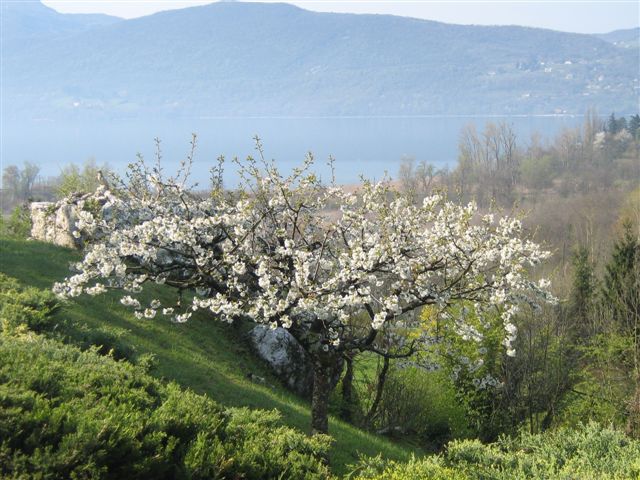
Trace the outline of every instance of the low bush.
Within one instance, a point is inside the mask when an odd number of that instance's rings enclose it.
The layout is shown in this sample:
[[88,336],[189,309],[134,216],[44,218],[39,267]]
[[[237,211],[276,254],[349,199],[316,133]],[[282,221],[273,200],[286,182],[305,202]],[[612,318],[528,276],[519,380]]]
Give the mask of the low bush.
[[407,463],[385,462],[378,458],[364,460],[355,468],[352,478],[360,480],[405,479],[461,479],[498,480],[544,479],[552,480],[593,479],[630,480],[640,478],[640,442],[630,438],[620,431],[610,428],[603,428],[594,422],[574,429],[560,429],[535,435],[525,434],[514,437],[503,437],[494,444],[483,444],[477,440],[466,440],[450,442],[444,455],[416,460]]
[[59,307],[58,301],[50,291],[42,290],[32,287],[26,287],[20,284],[17,280],[0,273],[0,330],[15,329],[21,326],[37,332],[52,328],[54,322],[51,316]]
[[105,324],[95,327],[80,323],[70,322],[51,316],[62,306],[51,291],[25,286],[13,278],[0,273],[0,329],[13,331],[22,327],[40,333],[45,333],[51,336],[55,332],[57,337],[74,344],[85,350],[96,347],[96,352],[102,355],[109,355],[118,360],[125,359],[131,361],[137,361],[136,348],[127,340],[128,330]]
[[[11,213],[6,219],[2,218],[2,222],[0,222],[0,235],[15,239],[27,239],[30,235],[32,226],[29,208],[23,205],[24,206],[16,206]],[[1,211],[0,216],[2,216]]]
[[372,458],[362,459],[360,465],[348,476],[349,480],[464,480],[471,479],[461,472],[455,470],[446,466],[442,458],[438,456],[430,456],[419,460],[414,458],[407,462],[385,461],[379,456]]
[[174,384],[165,385],[145,373],[143,368],[96,353],[95,349],[85,351],[30,332],[9,334],[5,332],[0,337],[0,478],[140,478],[169,479],[226,478],[259,479],[282,478],[318,479],[329,477],[329,470],[321,459],[327,452],[330,442],[328,437],[320,436],[311,437],[279,424],[279,413],[272,411],[253,411],[245,409],[225,409],[206,397],[181,388]]
[[387,379],[376,419],[376,428],[393,431],[394,428],[414,437],[421,445],[430,449],[439,449],[450,440],[467,436],[469,432],[466,422],[465,411],[456,399],[456,393],[444,370],[430,371],[414,367],[391,369]]

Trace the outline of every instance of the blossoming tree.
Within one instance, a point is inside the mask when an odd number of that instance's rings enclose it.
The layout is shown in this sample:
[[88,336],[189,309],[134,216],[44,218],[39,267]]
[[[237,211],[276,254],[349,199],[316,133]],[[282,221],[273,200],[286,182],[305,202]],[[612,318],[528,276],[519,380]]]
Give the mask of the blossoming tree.
[[[102,208],[85,208],[77,225],[91,240],[86,247],[83,260],[74,266],[76,273],[54,287],[63,298],[87,293],[93,295],[112,289],[123,290],[122,303],[133,308],[138,318],[168,315],[178,322],[186,322],[194,310],[209,310],[214,318],[229,322],[242,317],[273,328],[284,326],[308,353],[313,364],[312,432],[327,433],[331,372],[343,356],[368,351],[390,356],[381,337],[388,328],[401,333],[405,315],[430,304],[443,310],[461,300],[473,305],[477,315],[499,312],[504,325],[507,354],[514,355],[511,344],[517,331],[511,320],[520,302],[549,297],[546,283],[527,280],[526,267],[537,264],[548,255],[535,244],[521,237],[521,225],[518,219],[479,215],[474,204],[459,206],[438,195],[428,197],[417,207],[385,183],[365,182],[352,194],[333,184],[325,187],[310,170],[312,159],[288,176],[282,176],[272,163],[259,164],[251,159],[239,167],[243,186],[235,192],[225,192],[218,183],[209,197],[196,196],[186,186],[186,177],[163,179],[158,168],[149,170],[141,162],[130,170],[127,181],[113,182],[109,190],[100,187],[88,203]],[[193,293],[170,305],[163,305],[158,299],[144,305],[135,297],[150,281]],[[393,355],[409,355],[418,347],[414,340],[396,345]],[[459,331],[466,336],[473,327],[460,319]]]

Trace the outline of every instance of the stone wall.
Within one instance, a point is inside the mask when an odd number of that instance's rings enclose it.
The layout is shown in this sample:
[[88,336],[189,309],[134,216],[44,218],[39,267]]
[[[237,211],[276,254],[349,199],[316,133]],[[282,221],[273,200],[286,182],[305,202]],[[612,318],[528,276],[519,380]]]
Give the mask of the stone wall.
[[79,248],[81,245],[81,240],[74,237],[73,233],[76,231],[77,211],[77,206],[72,204],[60,206],[51,202],[34,202],[30,204],[30,213],[32,222],[31,237],[34,239],[70,248]]

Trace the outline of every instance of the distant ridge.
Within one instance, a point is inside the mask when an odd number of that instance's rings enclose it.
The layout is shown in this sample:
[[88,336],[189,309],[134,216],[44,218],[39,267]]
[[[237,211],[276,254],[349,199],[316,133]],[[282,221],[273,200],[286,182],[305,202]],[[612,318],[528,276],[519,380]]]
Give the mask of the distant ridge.
[[597,34],[596,36],[604,40],[620,46],[627,47],[638,47],[640,44],[640,27],[635,28],[618,30],[603,34]]
[[15,43],[36,40],[48,39],[52,37],[79,33],[93,28],[113,24],[123,19],[101,14],[62,14],[38,1],[13,1],[0,3],[0,11],[2,15],[3,41],[10,43],[5,48],[15,48]]
[[163,12],[129,21],[102,15],[93,16],[61,14],[40,4],[2,9],[4,114],[6,118],[108,118],[158,116],[240,116],[291,115],[295,116],[582,113],[593,106],[604,112],[638,110],[638,46],[621,47],[612,43],[618,32],[597,36],[521,27],[462,26],[395,16],[316,13],[286,4],[224,2]]

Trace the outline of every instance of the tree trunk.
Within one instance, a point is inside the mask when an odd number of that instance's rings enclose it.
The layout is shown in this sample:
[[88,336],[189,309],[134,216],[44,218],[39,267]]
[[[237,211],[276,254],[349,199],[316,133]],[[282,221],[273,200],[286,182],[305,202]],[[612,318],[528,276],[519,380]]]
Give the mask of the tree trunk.
[[342,380],[342,396],[341,415],[342,419],[349,422],[352,420],[353,404],[353,379],[354,375],[353,362],[353,356],[345,353],[344,358],[346,365],[346,369],[345,374]]
[[390,362],[389,358],[384,357],[382,370],[380,372],[378,379],[377,387],[376,391],[376,395],[369,411],[366,416],[365,420],[365,424],[369,426],[376,415],[379,404],[381,400],[385,382]]
[[640,372],[636,376],[636,385],[634,395],[629,401],[628,410],[628,418],[626,428],[627,434],[633,438],[640,438]]
[[328,404],[330,392],[330,378],[331,370],[328,366],[324,365],[320,362],[316,361],[314,364],[314,380],[312,398],[311,418],[312,428],[312,434],[328,434]]

